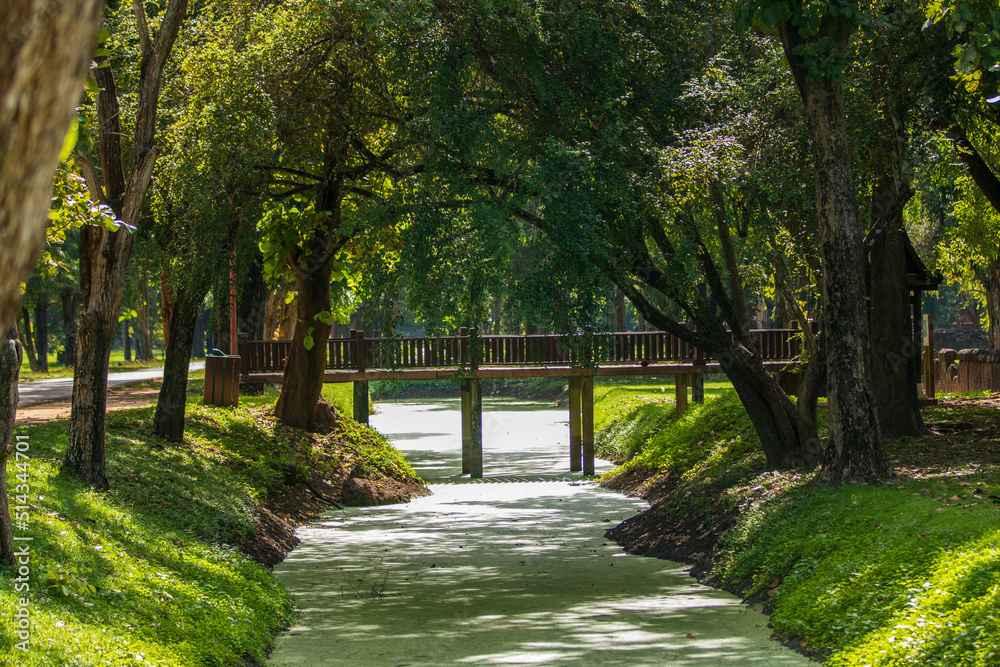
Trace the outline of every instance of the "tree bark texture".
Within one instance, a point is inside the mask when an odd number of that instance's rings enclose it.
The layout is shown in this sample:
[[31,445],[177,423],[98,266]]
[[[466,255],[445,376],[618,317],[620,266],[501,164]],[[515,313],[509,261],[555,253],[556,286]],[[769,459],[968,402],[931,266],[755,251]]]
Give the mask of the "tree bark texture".
[[6,331],[14,320],[21,300],[19,285],[31,273],[44,242],[53,176],[58,165],[60,150],[82,94],[82,86],[92,55],[103,4],[98,0],[5,0],[0,16],[0,126],[0,239],[0,331]]
[[[810,78],[798,47],[804,46],[795,26],[781,24],[781,35],[784,48],[806,110],[814,158],[815,185],[823,270],[824,323],[827,361],[829,440],[824,463],[825,476],[833,482],[886,480],[891,473],[884,451],[875,395],[872,389],[871,346],[864,275],[865,259],[862,244],[863,235],[859,207],[852,177],[842,84],[837,80]],[[850,34],[848,28],[837,20],[825,19],[824,34],[845,49]]]
[[994,352],[1000,352],[1000,256],[989,263],[985,270],[977,272],[983,285],[986,297],[986,305],[989,321],[988,334],[990,350]]
[[48,359],[48,303],[41,297],[35,307],[35,328],[34,335],[35,349],[38,365],[38,370],[42,372],[48,372],[49,368]]
[[189,360],[196,322],[200,313],[205,293],[190,293],[181,288],[174,293],[169,324],[171,335],[166,345],[163,380],[154,415],[153,426],[154,433],[174,442],[179,442],[183,440]]
[[13,451],[13,436],[18,398],[18,379],[22,360],[21,347],[15,328],[9,327],[0,350],[0,563],[14,565],[14,553],[13,536],[6,477],[7,459]]
[[[291,347],[284,374],[280,395],[275,408],[275,415],[282,421],[291,426],[304,429],[314,428],[316,417],[316,408],[320,400],[327,359],[328,341],[331,325],[316,319],[316,315],[330,310],[330,279],[332,271],[332,255],[325,264],[308,273],[296,271],[296,318]],[[306,342],[308,336],[313,342],[311,348],[307,349]]]
[[[69,441],[64,461],[67,468],[96,489],[108,489],[105,467],[105,434],[106,384],[111,348],[117,328],[126,268],[131,255],[133,235],[123,228],[112,231],[104,227],[90,227],[81,229],[80,250],[81,311],[75,365]],[[91,197],[110,206],[118,219],[133,226],[137,224],[143,201],[149,186],[156,157],[154,141],[158,100],[163,70],[186,12],[187,0],[169,0],[154,41],[148,37],[141,3],[134,6],[143,19],[137,21],[142,49],[134,134],[130,152],[132,161],[126,177],[121,139],[123,135],[117,87],[111,66],[92,70],[101,90],[97,97],[98,143],[103,183],[97,184],[93,169],[84,169]],[[78,161],[87,166],[90,158],[81,155]],[[109,62],[106,57],[100,57],[101,64]]]
[[869,238],[869,315],[871,328],[873,385],[877,401],[880,424],[884,436],[890,437],[923,435],[926,431],[920,413],[916,388],[920,375],[921,350],[913,340],[911,304],[906,267],[906,232],[903,226],[901,206],[894,206],[901,194],[898,181],[890,176],[877,180],[873,196],[872,219],[878,222]]
[[150,314],[151,310],[150,303],[150,296],[148,279],[144,274],[141,290],[142,302],[139,311],[138,321],[141,338],[141,345],[137,355],[137,359],[143,361],[154,361],[152,349],[152,327]]

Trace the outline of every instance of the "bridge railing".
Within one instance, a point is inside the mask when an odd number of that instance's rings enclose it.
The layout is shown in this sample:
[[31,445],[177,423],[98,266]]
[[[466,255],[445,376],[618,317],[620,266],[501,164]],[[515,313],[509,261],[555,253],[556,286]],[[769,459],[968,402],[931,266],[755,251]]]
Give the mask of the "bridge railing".
[[[476,366],[533,366],[600,365],[638,363],[708,363],[712,357],[674,335],[664,332],[604,333],[587,336],[553,335],[527,335],[469,336],[464,329],[459,336],[381,338],[365,336],[363,332],[352,332],[352,337],[328,340],[327,370],[362,371],[370,369],[469,368]],[[273,341],[250,341],[245,334],[239,334],[239,352],[247,372],[282,372],[293,342],[287,340]],[[786,361],[797,357],[801,351],[801,331],[797,329],[764,329],[752,331],[764,361]]]

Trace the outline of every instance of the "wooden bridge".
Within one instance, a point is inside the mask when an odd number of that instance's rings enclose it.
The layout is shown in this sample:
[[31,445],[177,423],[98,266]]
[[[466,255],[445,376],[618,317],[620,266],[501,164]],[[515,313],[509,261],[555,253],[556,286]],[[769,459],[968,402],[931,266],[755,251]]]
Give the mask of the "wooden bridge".
[[[352,331],[349,338],[329,339],[325,382],[354,382],[354,419],[368,424],[369,380],[460,379],[461,383],[463,430],[463,472],[475,477],[482,477],[482,405],[481,382],[483,378],[569,377],[570,470],[594,475],[593,390],[594,376],[674,376],[678,415],[687,408],[689,386],[695,402],[703,399],[703,374],[722,372],[722,367],[709,355],[669,333],[656,332],[573,335],[480,336],[463,328],[458,336],[385,338],[365,336],[363,331]],[[238,346],[240,383],[281,383],[292,341],[250,341],[246,334],[238,334]],[[765,329],[752,332],[765,363],[780,368],[792,362],[801,352],[801,331],[797,329]],[[206,401],[211,380],[206,372]]]

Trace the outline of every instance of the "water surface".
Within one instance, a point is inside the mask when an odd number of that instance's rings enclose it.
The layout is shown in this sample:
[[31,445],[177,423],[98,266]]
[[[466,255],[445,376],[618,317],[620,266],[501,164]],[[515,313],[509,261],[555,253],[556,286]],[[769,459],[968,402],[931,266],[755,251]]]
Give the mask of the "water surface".
[[[568,472],[568,415],[550,405],[501,400],[484,401],[484,480],[471,481],[461,476],[459,401],[437,400],[381,403],[371,423],[403,450],[435,494],[404,504],[333,512],[298,532],[303,542],[274,572],[294,593],[299,611],[290,630],[280,638],[269,665],[733,665],[806,665],[808,660],[770,640],[765,616],[748,610],[734,596],[699,585],[675,562],[628,555],[604,537],[603,531],[644,508],[646,504],[597,487]],[[598,460],[598,472],[611,466]]]

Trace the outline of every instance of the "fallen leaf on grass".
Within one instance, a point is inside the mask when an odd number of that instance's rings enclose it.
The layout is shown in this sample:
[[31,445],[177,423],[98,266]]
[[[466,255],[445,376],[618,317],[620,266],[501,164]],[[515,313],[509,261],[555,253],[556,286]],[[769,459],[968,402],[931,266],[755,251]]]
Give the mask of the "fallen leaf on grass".
[[694,639],[697,637],[690,632],[686,634],[686,638],[690,639]]

